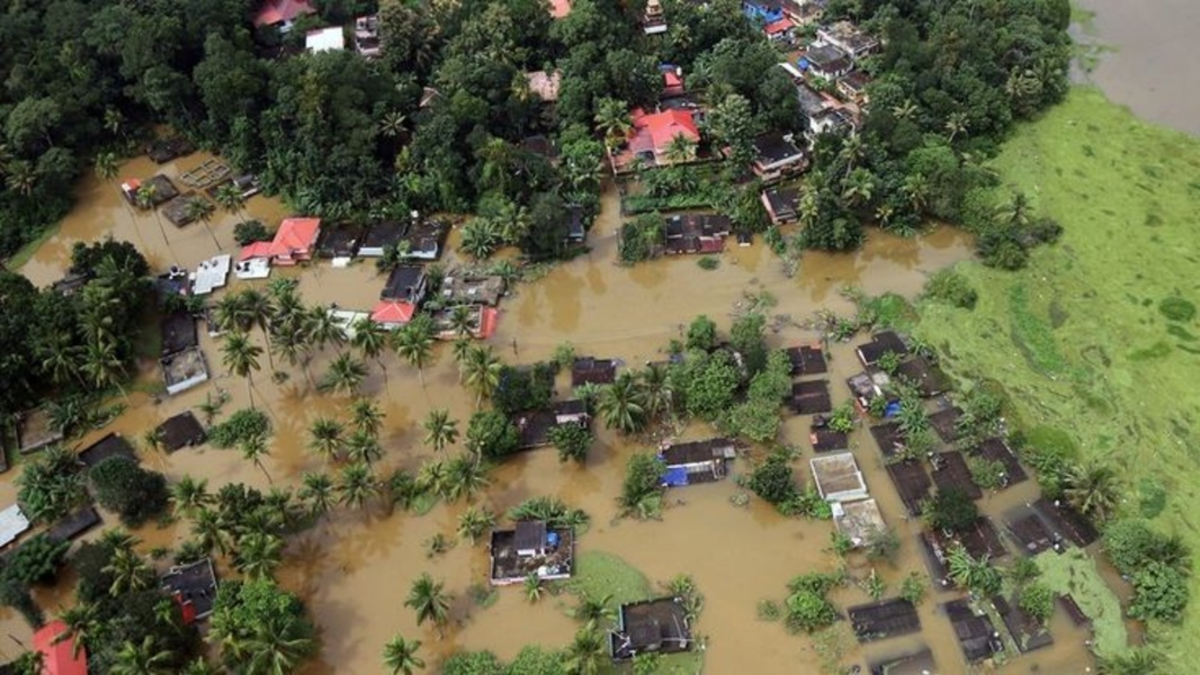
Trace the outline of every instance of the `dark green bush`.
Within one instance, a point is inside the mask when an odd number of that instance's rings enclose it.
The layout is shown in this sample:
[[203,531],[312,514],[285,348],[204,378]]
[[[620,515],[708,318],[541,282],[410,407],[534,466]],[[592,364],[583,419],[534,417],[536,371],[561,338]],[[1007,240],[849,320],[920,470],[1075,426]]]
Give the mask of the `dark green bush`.
[[265,413],[256,409],[248,408],[236,411],[225,421],[211,427],[208,434],[209,442],[219,448],[229,448],[249,439],[267,435],[270,431],[270,421]]
[[965,276],[951,269],[944,269],[931,276],[925,284],[924,293],[926,297],[933,301],[947,304],[962,309],[974,309],[978,299],[978,295]]
[[117,513],[123,523],[131,527],[138,527],[148,520],[161,514],[167,508],[169,493],[165,478],[160,473],[143,469],[130,459],[123,457],[111,457],[101,462],[90,470],[89,477],[98,502],[105,508]]

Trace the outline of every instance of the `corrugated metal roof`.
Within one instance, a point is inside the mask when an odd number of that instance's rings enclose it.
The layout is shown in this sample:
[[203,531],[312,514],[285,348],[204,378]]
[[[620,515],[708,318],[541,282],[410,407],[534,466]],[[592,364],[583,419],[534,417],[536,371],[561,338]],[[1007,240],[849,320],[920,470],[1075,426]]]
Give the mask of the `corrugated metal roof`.
[[15,504],[0,512],[0,546],[8,545],[23,533],[29,529],[31,525],[28,519],[21,510],[19,505]]

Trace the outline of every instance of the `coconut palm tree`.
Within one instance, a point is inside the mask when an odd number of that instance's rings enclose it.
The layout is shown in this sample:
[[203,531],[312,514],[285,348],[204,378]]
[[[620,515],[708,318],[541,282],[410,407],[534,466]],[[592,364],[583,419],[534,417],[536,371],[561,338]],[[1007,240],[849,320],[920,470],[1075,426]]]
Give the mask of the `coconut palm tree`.
[[869,170],[860,167],[852,170],[843,183],[842,199],[848,206],[855,208],[869,204],[873,197],[875,192],[876,181],[874,176]]
[[986,556],[976,559],[960,545],[956,545],[948,552],[947,563],[950,577],[957,584],[966,588],[973,593],[982,597],[988,597],[999,591],[1002,581],[1000,573],[992,566]]
[[572,675],[598,675],[601,668],[606,662],[605,640],[601,633],[593,626],[589,625],[580,630],[566,650],[564,657],[565,670]]
[[449,609],[451,597],[444,591],[444,583],[433,579],[428,573],[424,573],[413,582],[404,605],[413,609],[416,614],[417,625],[421,626],[427,621],[433,622],[437,628],[440,636],[449,619]]
[[668,162],[675,164],[679,164],[690,160],[694,158],[696,149],[694,140],[685,135],[680,133],[672,137],[665,149],[664,155]]
[[485,467],[472,456],[464,455],[459,455],[447,463],[442,492],[448,500],[455,501],[464,496],[470,499],[488,484],[487,472]]
[[443,409],[433,409],[422,424],[426,432],[423,443],[433,448],[436,452],[441,452],[448,445],[455,443],[459,436],[457,421],[450,418],[449,410]]
[[507,245],[515,245],[527,235],[531,226],[530,214],[527,207],[510,202],[506,202],[501,207],[496,219],[500,226],[501,238]]
[[405,133],[406,129],[407,118],[403,112],[397,111],[390,111],[384,114],[379,124],[379,130],[381,135],[387,138],[397,138],[401,136]]
[[359,387],[366,376],[366,368],[365,364],[348,353],[342,353],[330,365],[328,370],[322,380],[320,388],[327,391],[342,392],[352,396],[357,395]]
[[215,303],[213,310],[213,316],[218,327],[224,332],[232,331],[239,332],[248,332],[254,324],[254,315],[245,302],[246,296],[241,293],[228,293]]
[[503,365],[495,355],[490,347],[475,346],[469,351],[464,363],[467,385],[477,392],[476,408],[478,408],[484,396],[490,396],[495,390],[499,383],[499,377]]
[[388,347],[389,333],[378,323],[365,316],[354,324],[354,335],[351,341],[352,346],[359,350],[364,359],[373,359],[380,367],[383,374],[386,388],[388,384],[387,370],[381,357]]
[[6,185],[9,189],[26,197],[31,196],[38,183],[39,176],[36,166],[26,160],[16,160],[8,163],[6,170],[7,175]]
[[375,402],[367,399],[356,399],[351,403],[352,423],[357,430],[377,438],[382,428],[384,414]]
[[241,291],[240,307],[245,314],[249,322],[247,329],[251,326],[257,326],[262,333],[264,342],[267,346],[266,352],[269,360],[269,366],[274,372],[273,358],[271,351],[271,341],[268,332],[272,324],[275,315],[276,309],[270,296],[256,289],[249,288]]
[[418,316],[396,333],[396,351],[399,356],[418,369],[419,380],[424,388],[423,368],[428,362],[432,354],[433,343],[434,339],[431,328],[424,319],[428,319],[427,314]]
[[645,411],[644,396],[634,376],[628,372],[623,372],[614,383],[601,389],[598,404],[598,411],[607,428],[615,428],[625,433],[632,433],[641,429],[644,422]]
[[68,639],[72,639],[72,658],[78,658],[80,651],[89,648],[93,638],[104,629],[98,606],[94,603],[79,600],[76,605],[64,611],[59,617],[67,628],[53,639],[56,644]]
[[277,614],[271,619],[255,626],[253,633],[246,642],[245,651],[251,656],[244,670],[239,672],[278,675],[294,672],[301,661],[313,653],[315,645],[311,636],[298,617],[287,614]]
[[318,306],[314,306],[308,311],[307,332],[311,341],[316,344],[318,349],[322,349],[331,344],[341,353],[341,349],[346,340],[346,334],[325,308]]
[[906,176],[901,186],[901,191],[915,211],[919,212],[923,212],[928,203],[929,189],[928,181],[922,173],[911,173]]
[[298,494],[301,499],[307,502],[310,515],[317,517],[322,517],[332,510],[336,502],[336,493],[332,479],[326,474],[322,473],[306,472],[302,478],[302,486]]
[[1010,200],[998,206],[995,211],[994,218],[1000,224],[1020,228],[1028,225],[1032,218],[1033,207],[1031,202],[1024,192],[1016,191]]
[[496,522],[495,514],[485,507],[478,508],[471,506],[459,516],[457,532],[458,536],[464,539],[469,539],[473,546],[483,534],[495,526]]
[[468,221],[462,228],[460,244],[460,249],[476,260],[482,260],[491,256],[501,242],[499,227],[495,221],[484,217],[475,217]]
[[193,519],[191,534],[199,543],[202,548],[207,551],[214,551],[221,555],[227,554],[230,547],[230,541],[223,523],[217,512],[205,508],[198,511]]
[[669,377],[669,372],[665,365],[658,363],[651,363],[640,375],[641,389],[644,396],[644,405],[646,414],[651,418],[658,418],[664,415],[670,415],[673,409],[674,389]]
[[613,594],[607,594],[596,600],[584,592],[580,598],[579,605],[569,612],[573,618],[587,625],[597,625],[616,618],[616,613],[613,607]]
[[383,652],[383,660],[386,668],[390,671],[391,675],[411,675],[416,669],[424,669],[426,663],[416,655],[421,645],[420,641],[408,641],[401,636],[397,635],[385,645]]
[[117,346],[111,338],[104,340],[102,335],[96,339],[90,340],[86,346],[80,368],[89,383],[101,391],[110,387],[118,389],[122,396],[128,398],[121,384],[125,370],[124,364],[119,357],[117,351]]
[[469,336],[472,332],[475,313],[469,305],[457,305],[451,311],[450,324],[456,335],[460,337]]
[[252,343],[244,332],[236,331],[227,335],[223,345],[223,362],[226,367],[237,376],[246,378],[251,409],[255,408],[253,396],[254,387],[253,380],[253,373],[261,369],[258,359],[264,351],[261,347]]
[[342,503],[353,508],[363,509],[368,501],[379,494],[380,487],[369,465],[362,463],[356,463],[347,466],[343,469],[337,489]]
[[154,573],[146,561],[128,546],[123,546],[115,549],[109,563],[101,570],[106,574],[110,575],[112,581],[109,591],[113,597],[117,597],[125,593],[146,590],[152,587],[156,580]]
[[604,135],[606,147],[611,151],[621,142],[632,127],[628,113],[628,107],[625,102],[610,98],[602,98],[597,102],[594,120],[598,131]]
[[891,108],[892,115],[899,120],[911,119],[918,111],[918,107],[912,99],[908,98],[901,103]]
[[155,185],[151,184],[140,185],[134,193],[134,199],[139,208],[153,211],[158,226],[165,245],[174,260],[175,256],[165,232],[165,228],[155,204],[157,197],[157,189]]
[[1066,484],[1063,493],[1068,502],[1078,510],[1099,522],[1107,521],[1115,512],[1120,502],[1120,496],[1122,491],[1119,476],[1111,466],[1098,464],[1083,466],[1075,466],[1068,470]]
[[269,483],[273,483],[273,479],[267,471],[262,462],[262,458],[269,456],[270,452],[265,435],[261,434],[256,434],[239,442],[239,448],[241,451],[244,459],[250,461],[263,472],[268,479]]
[[220,251],[220,245],[215,236],[210,226],[211,218],[215,210],[214,205],[205,199],[198,197],[193,197],[187,203],[185,210],[185,217],[191,221],[200,221],[210,235],[216,250]]
[[459,369],[459,382],[461,385],[464,374],[464,366],[472,348],[472,343],[470,338],[464,335],[461,335],[452,342],[451,349],[454,360]]
[[376,435],[360,428],[355,430],[346,441],[347,456],[351,462],[371,464],[382,457],[382,448]]
[[146,634],[138,644],[128,640],[124,642],[109,671],[113,675],[170,675],[176,671],[170,667],[175,655],[169,650],[159,648],[155,636]]
[[193,517],[202,509],[212,502],[212,497],[207,491],[207,479],[196,479],[186,474],[177,482],[171,486],[171,497],[176,513],[189,517]]
[[309,440],[308,447],[327,461],[333,462],[339,460],[344,447],[344,424],[332,418],[318,417],[309,426]]
[[965,112],[955,112],[949,114],[945,122],[944,127],[948,134],[948,140],[951,144],[959,134],[966,134],[969,126],[969,119]]
[[250,579],[256,579],[273,578],[274,571],[282,562],[282,555],[284,543],[280,537],[270,533],[258,531],[248,533],[239,539],[237,549],[234,556],[234,565],[236,569]]
[[440,494],[444,492],[446,481],[446,462],[439,460],[429,461],[422,465],[414,482],[415,487],[421,494]]
[[56,332],[45,341],[38,344],[42,370],[49,374],[51,381],[58,386],[62,386],[73,380],[86,386],[79,373],[81,357],[84,349],[76,344],[69,334],[62,332]]
[[228,213],[232,215],[241,215],[245,199],[241,190],[231,181],[220,185],[216,191],[214,197],[217,203]]

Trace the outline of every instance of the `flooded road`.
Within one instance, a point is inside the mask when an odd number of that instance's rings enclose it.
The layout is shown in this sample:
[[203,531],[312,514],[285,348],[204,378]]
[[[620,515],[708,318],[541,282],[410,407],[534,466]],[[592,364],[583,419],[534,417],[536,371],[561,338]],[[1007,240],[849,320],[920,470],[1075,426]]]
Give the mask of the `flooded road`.
[[1094,26],[1095,36],[1090,37],[1075,28],[1077,37],[1087,42],[1095,41],[1114,50],[1100,55],[1099,64],[1087,78],[1098,85],[1112,101],[1126,106],[1143,119],[1194,134],[1200,134],[1200,90],[1189,84],[1200,69],[1200,49],[1196,48],[1196,32],[1200,27],[1200,4],[1194,0],[1155,0],[1148,2],[1129,2],[1125,0],[1078,0],[1079,7],[1095,13]]
[[[784,600],[787,580],[810,571],[833,571],[839,563],[829,549],[832,523],[783,518],[757,499],[741,508],[730,499],[741,492],[733,480],[671,492],[662,522],[616,521],[616,500],[628,455],[649,449],[649,442],[601,430],[585,465],[560,464],[553,450],[525,453],[492,471],[490,488],[475,501],[500,513],[532,496],[554,495],[590,514],[592,525],[579,541],[578,551],[603,551],[621,556],[655,582],[690,573],[706,601],[695,631],[707,639],[707,673],[815,673],[817,660],[810,641],[755,618],[759,600]],[[971,242],[962,234],[944,227],[919,239],[903,240],[873,232],[862,252],[843,255],[806,254],[795,277],[785,276],[782,262],[760,244],[727,250],[717,270],[701,271],[694,257],[661,260],[629,268],[616,265],[617,210],[612,192],[604,197],[604,214],[590,235],[591,253],[554,269],[541,280],[520,286],[503,303],[494,347],[507,363],[525,363],[548,358],[559,343],[570,341],[578,354],[622,358],[630,368],[657,357],[697,314],[709,314],[725,332],[737,307],[765,290],[778,302],[768,313],[798,322],[822,307],[851,312],[838,289],[851,284],[875,295],[887,290],[915,296],[929,273],[970,256]],[[420,640],[432,673],[443,658],[457,649],[488,649],[508,660],[528,643],[557,648],[569,642],[578,626],[565,614],[571,598],[546,596],[537,605],[528,603],[519,587],[502,588],[495,606],[481,608],[467,595],[470,585],[487,582],[488,565],[484,549],[461,542],[443,556],[428,558],[423,543],[439,534],[454,540],[457,518],[467,504],[437,505],[427,514],[340,511],[292,540],[279,579],[304,597],[320,627],[321,656],[305,673],[379,673],[381,648],[395,633]],[[71,243],[111,234],[146,246],[153,265],[191,265],[214,254],[213,242],[200,223],[179,231],[165,223],[169,249],[152,214],[135,214],[121,201],[116,184],[89,179],[82,185],[80,207],[22,271],[41,286],[61,277]],[[420,423],[433,408],[446,408],[464,429],[476,401],[462,388],[448,348],[441,344],[421,386],[415,370],[392,355],[384,358],[387,380],[374,362],[362,392],[377,399],[386,414],[381,440],[386,451],[378,473],[399,467],[412,471],[435,454],[421,443]],[[263,462],[275,485],[295,486],[304,472],[326,470],[323,461],[305,449],[307,425],[319,415],[348,416],[348,397],[315,394],[297,368],[280,385],[273,382],[264,358],[254,398],[270,412],[274,427],[270,456]],[[213,377],[209,384],[157,403],[143,394],[131,393],[129,411],[108,428],[81,439],[86,443],[113,429],[134,440],[167,416],[195,407],[219,387],[231,395],[225,415],[248,404],[245,383],[224,371],[218,343],[201,335]],[[903,544],[895,566],[878,565],[893,597],[910,571],[926,574],[914,541],[919,524],[900,519],[901,505],[870,435],[857,430],[853,449],[889,524],[899,532]],[[207,479],[211,490],[234,480],[267,489],[269,478],[235,452],[202,447],[167,456],[145,453],[144,461],[175,480],[187,474]],[[368,310],[383,282],[369,262],[338,271],[324,264],[282,273],[300,275],[305,301]],[[926,630],[920,638],[888,640],[847,656],[846,664],[928,643],[944,674],[967,670],[949,624],[928,599],[920,609]],[[452,624],[443,638],[415,624],[413,612],[402,605],[412,578],[429,571],[453,593]],[[1057,646],[1017,660],[1006,671],[1080,673],[1091,662],[1082,649],[1083,637],[1055,618]],[[836,404],[849,396],[843,380],[858,370],[850,345],[833,346],[830,378]],[[139,532],[144,549],[178,544],[188,538],[188,524]],[[810,342],[817,337],[780,318],[767,340],[772,348]],[[278,201],[256,196],[245,208],[273,228],[284,213]],[[788,418],[781,441],[807,449],[807,418]],[[1031,498],[1032,481],[988,502],[987,510],[1006,508]],[[211,226],[224,250],[231,252],[233,215],[218,213]],[[842,607],[868,601],[867,593],[854,586],[834,592],[833,600]],[[29,631],[21,620],[0,612],[1,629],[27,642]],[[121,177],[149,176],[155,167],[140,159],[122,166]],[[0,480],[0,499],[13,500],[15,470]],[[798,478],[809,485],[808,448],[795,466]],[[318,378],[335,351],[331,348],[311,365]],[[850,574],[865,579],[871,568],[852,559]],[[686,437],[700,439],[711,432],[695,424]],[[41,596],[52,609],[68,601],[49,594]],[[185,159],[184,169],[204,160],[204,154]],[[566,378],[560,378],[559,396],[567,395]]]

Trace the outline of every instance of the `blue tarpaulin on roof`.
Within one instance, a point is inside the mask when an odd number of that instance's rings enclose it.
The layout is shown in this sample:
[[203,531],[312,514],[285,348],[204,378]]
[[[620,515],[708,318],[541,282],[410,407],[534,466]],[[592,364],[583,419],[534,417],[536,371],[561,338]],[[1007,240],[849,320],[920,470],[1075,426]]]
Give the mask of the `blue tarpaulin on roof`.
[[899,400],[888,403],[884,410],[884,418],[891,418],[896,416],[900,413],[901,407]]
[[688,482],[688,474],[685,468],[681,467],[668,468],[663,478],[663,483],[669,487],[687,486]]
[[806,58],[802,58],[797,61],[797,65],[800,70],[807,70],[809,66],[809,62]]

